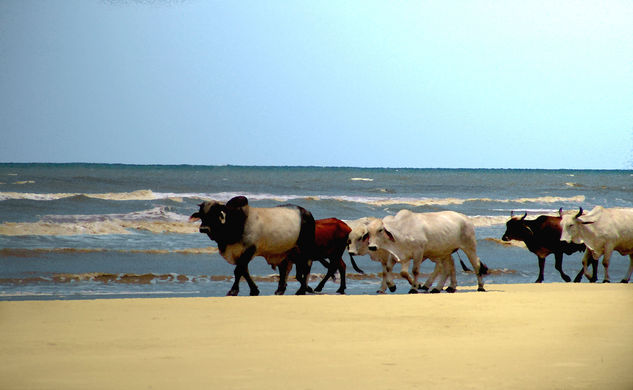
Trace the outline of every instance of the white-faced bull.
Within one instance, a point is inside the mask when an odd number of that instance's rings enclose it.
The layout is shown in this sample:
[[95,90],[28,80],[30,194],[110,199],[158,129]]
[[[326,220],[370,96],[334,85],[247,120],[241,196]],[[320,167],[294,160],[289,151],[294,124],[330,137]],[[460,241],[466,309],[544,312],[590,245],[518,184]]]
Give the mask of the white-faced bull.
[[[610,282],[608,270],[610,260],[613,250],[617,251],[622,255],[628,255],[630,259],[630,264],[626,275],[622,282],[627,284],[633,272],[633,209],[617,208],[605,208],[598,206],[585,215],[581,207],[577,214],[565,215],[561,221],[562,234],[561,239],[565,241],[586,245],[587,249],[583,257],[583,268],[586,276],[590,277],[587,270],[587,265],[590,260],[597,260],[603,256],[603,264],[605,272],[604,282]],[[592,280],[597,280],[595,271]]]
[[[562,208],[558,217],[542,215],[533,220],[526,220],[527,212],[521,217],[515,216],[512,212],[510,219],[506,224],[506,230],[502,238],[503,241],[517,240],[525,243],[529,251],[533,253],[538,257],[539,273],[535,283],[541,283],[544,279],[544,272],[545,260],[547,256],[553,253],[555,256],[555,267],[559,272],[562,278],[566,283],[571,280],[569,276],[564,273],[562,266],[563,254],[571,255],[573,253],[585,250],[585,245],[581,244],[569,243],[561,240],[562,231],[560,225],[562,217]],[[583,274],[582,268],[573,281],[580,282]],[[597,262],[593,262],[594,273],[595,275]]]
[[249,207],[247,197],[239,196],[231,199],[225,204],[217,202],[205,202],[199,205],[199,211],[190,216],[190,220],[201,220],[200,232],[208,235],[210,239],[216,242],[221,255],[228,263],[235,265],[235,281],[227,295],[238,295],[240,278],[244,277],[250,287],[250,295],[259,295],[259,290],[251,278],[248,269],[248,264],[253,257],[262,255],[273,268],[279,267],[280,278],[278,288],[275,294],[280,295],[285,292],[287,276],[293,262],[296,266],[297,276],[300,286],[297,295],[311,291],[307,284],[309,269],[308,263],[314,249],[315,221],[310,212],[298,206],[289,205],[272,208],[259,208]]

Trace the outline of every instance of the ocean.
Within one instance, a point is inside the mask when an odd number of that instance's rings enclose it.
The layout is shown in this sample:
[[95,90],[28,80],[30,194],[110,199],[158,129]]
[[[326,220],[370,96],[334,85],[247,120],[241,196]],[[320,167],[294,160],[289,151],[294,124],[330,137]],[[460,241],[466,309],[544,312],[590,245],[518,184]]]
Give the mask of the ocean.
[[[197,230],[199,224],[189,222],[188,218],[202,200],[226,201],[235,195],[245,195],[253,207],[271,207],[292,202],[311,211],[315,218],[354,219],[367,216],[382,217],[404,209],[420,212],[452,210],[468,215],[475,223],[479,256],[492,271],[485,279],[485,284],[532,283],[538,276],[537,257],[519,245],[506,245],[500,240],[511,212],[528,214],[528,219],[563,208],[567,210],[590,209],[597,205],[608,207],[633,207],[633,171],[442,169],[204,166],[107,165],[98,164],[0,164],[0,300],[125,298],[130,297],[197,297],[224,296],[232,284],[233,268],[219,255],[215,244]],[[358,256],[356,261],[366,274],[357,274],[348,266],[347,294],[374,294],[380,284],[381,267],[366,256]],[[276,274],[262,258],[254,258],[248,267],[262,294],[272,295],[276,288]],[[613,282],[625,275],[629,259],[614,252],[610,268]],[[458,292],[468,293],[476,289],[476,277],[471,273],[458,271]],[[563,268],[572,278],[581,267],[581,253],[564,257]],[[551,255],[546,261],[545,282],[562,282]],[[314,263],[310,285],[314,288],[325,270],[320,263]],[[397,295],[409,291],[406,280],[397,279]],[[324,293],[335,294],[339,278],[326,284]],[[425,274],[432,272],[433,263],[425,261],[420,270]],[[286,293],[294,293],[299,284],[292,280]],[[246,283],[242,281],[240,295],[248,295]],[[604,273],[600,265],[599,281]]]

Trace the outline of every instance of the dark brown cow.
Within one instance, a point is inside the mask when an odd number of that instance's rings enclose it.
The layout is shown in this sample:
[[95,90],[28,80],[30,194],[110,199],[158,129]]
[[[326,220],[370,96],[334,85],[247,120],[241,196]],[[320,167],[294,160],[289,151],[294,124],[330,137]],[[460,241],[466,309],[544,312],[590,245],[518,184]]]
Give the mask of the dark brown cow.
[[[316,288],[315,291],[320,293],[329,277],[333,278],[336,271],[339,270],[341,281],[337,293],[344,294],[346,286],[346,265],[341,257],[347,246],[348,236],[352,229],[341,220],[334,218],[315,220],[315,245],[314,260],[320,261],[328,268],[328,272]],[[357,272],[364,273],[361,269],[359,269],[351,256],[352,265]],[[324,259],[330,259],[329,263],[325,262]]]
[[[511,218],[506,224],[506,231],[502,237],[503,241],[516,240],[523,241],[531,252],[537,255],[539,263],[539,275],[535,283],[541,283],[544,279],[544,269],[545,259],[549,254],[554,253],[555,257],[555,267],[560,273],[562,279],[567,283],[571,280],[569,276],[564,273],[562,267],[563,253],[568,255],[585,250],[585,244],[580,244],[568,243],[561,240],[562,230],[560,224],[561,220],[561,216],[557,217],[542,215],[533,220],[526,220],[527,212],[521,217],[514,217],[511,213]],[[583,270],[581,270],[573,281],[578,282],[582,279]],[[596,271],[596,264],[594,264],[594,275]],[[559,214],[562,214],[562,210],[559,210]]]

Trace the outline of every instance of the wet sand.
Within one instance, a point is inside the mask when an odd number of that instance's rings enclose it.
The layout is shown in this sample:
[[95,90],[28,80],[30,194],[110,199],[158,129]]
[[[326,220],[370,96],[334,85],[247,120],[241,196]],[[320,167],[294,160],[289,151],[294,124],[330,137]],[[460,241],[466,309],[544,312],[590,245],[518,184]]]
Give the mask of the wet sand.
[[633,285],[611,284],[553,284],[487,285],[488,293],[477,293],[474,287],[461,287],[458,293],[370,296],[274,296],[252,297],[0,302],[0,388],[5,389],[304,389],[412,389],[556,389],[633,389]]

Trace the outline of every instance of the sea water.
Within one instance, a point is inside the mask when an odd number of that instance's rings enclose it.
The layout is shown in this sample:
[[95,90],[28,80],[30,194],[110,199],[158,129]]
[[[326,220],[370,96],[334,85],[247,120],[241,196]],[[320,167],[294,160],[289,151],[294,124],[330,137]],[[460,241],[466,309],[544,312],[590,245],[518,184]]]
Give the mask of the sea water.
[[[532,283],[538,275],[537,257],[519,245],[507,245],[500,240],[511,212],[528,214],[528,219],[544,214],[555,214],[561,207],[566,210],[590,209],[597,205],[608,207],[633,207],[633,171],[440,169],[411,169],[300,167],[184,166],[73,164],[0,164],[0,299],[71,299],[76,298],[152,296],[224,296],[233,282],[233,268],[218,254],[216,244],[198,232],[198,223],[189,222],[188,218],[203,200],[226,201],[237,195],[245,195],[253,207],[270,207],[291,203],[307,208],[317,218],[354,219],[367,216],[382,217],[407,209],[416,212],[451,210],[468,215],[475,224],[479,256],[492,271],[484,283]],[[379,288],[381,267],[365,255],[355,259],[366,274],[358,275],[348,266],[347,294],[373,294]],[[272,294],[276,288],[276,272],[261,258],[254,258],[248,267],[263,294]],[[615,252],[609,268],[614,281],[625,275],[629,260]],[[458,268],[458,290],[469,293],[476,284],[475,276]],[[564,271],[573,277],[581,267],[581,252],[564,258]],[[562,282],[551,257],[546,260],[545,282]],[[322,265],[314,263],[312,285],[326,272]],[[324,293],[335,293],[339,281],[326,283]],[[409,290],[406,280],[397,279],[398,294]],[[425,261],[421,269],[424,274],[432,272],[433,263]],[[242,280],[241,295],[248,294],[247,284]],[[287,293],[293,293],[299,284],[291,282]],[[457,252],[468,265],[465,254]]]

